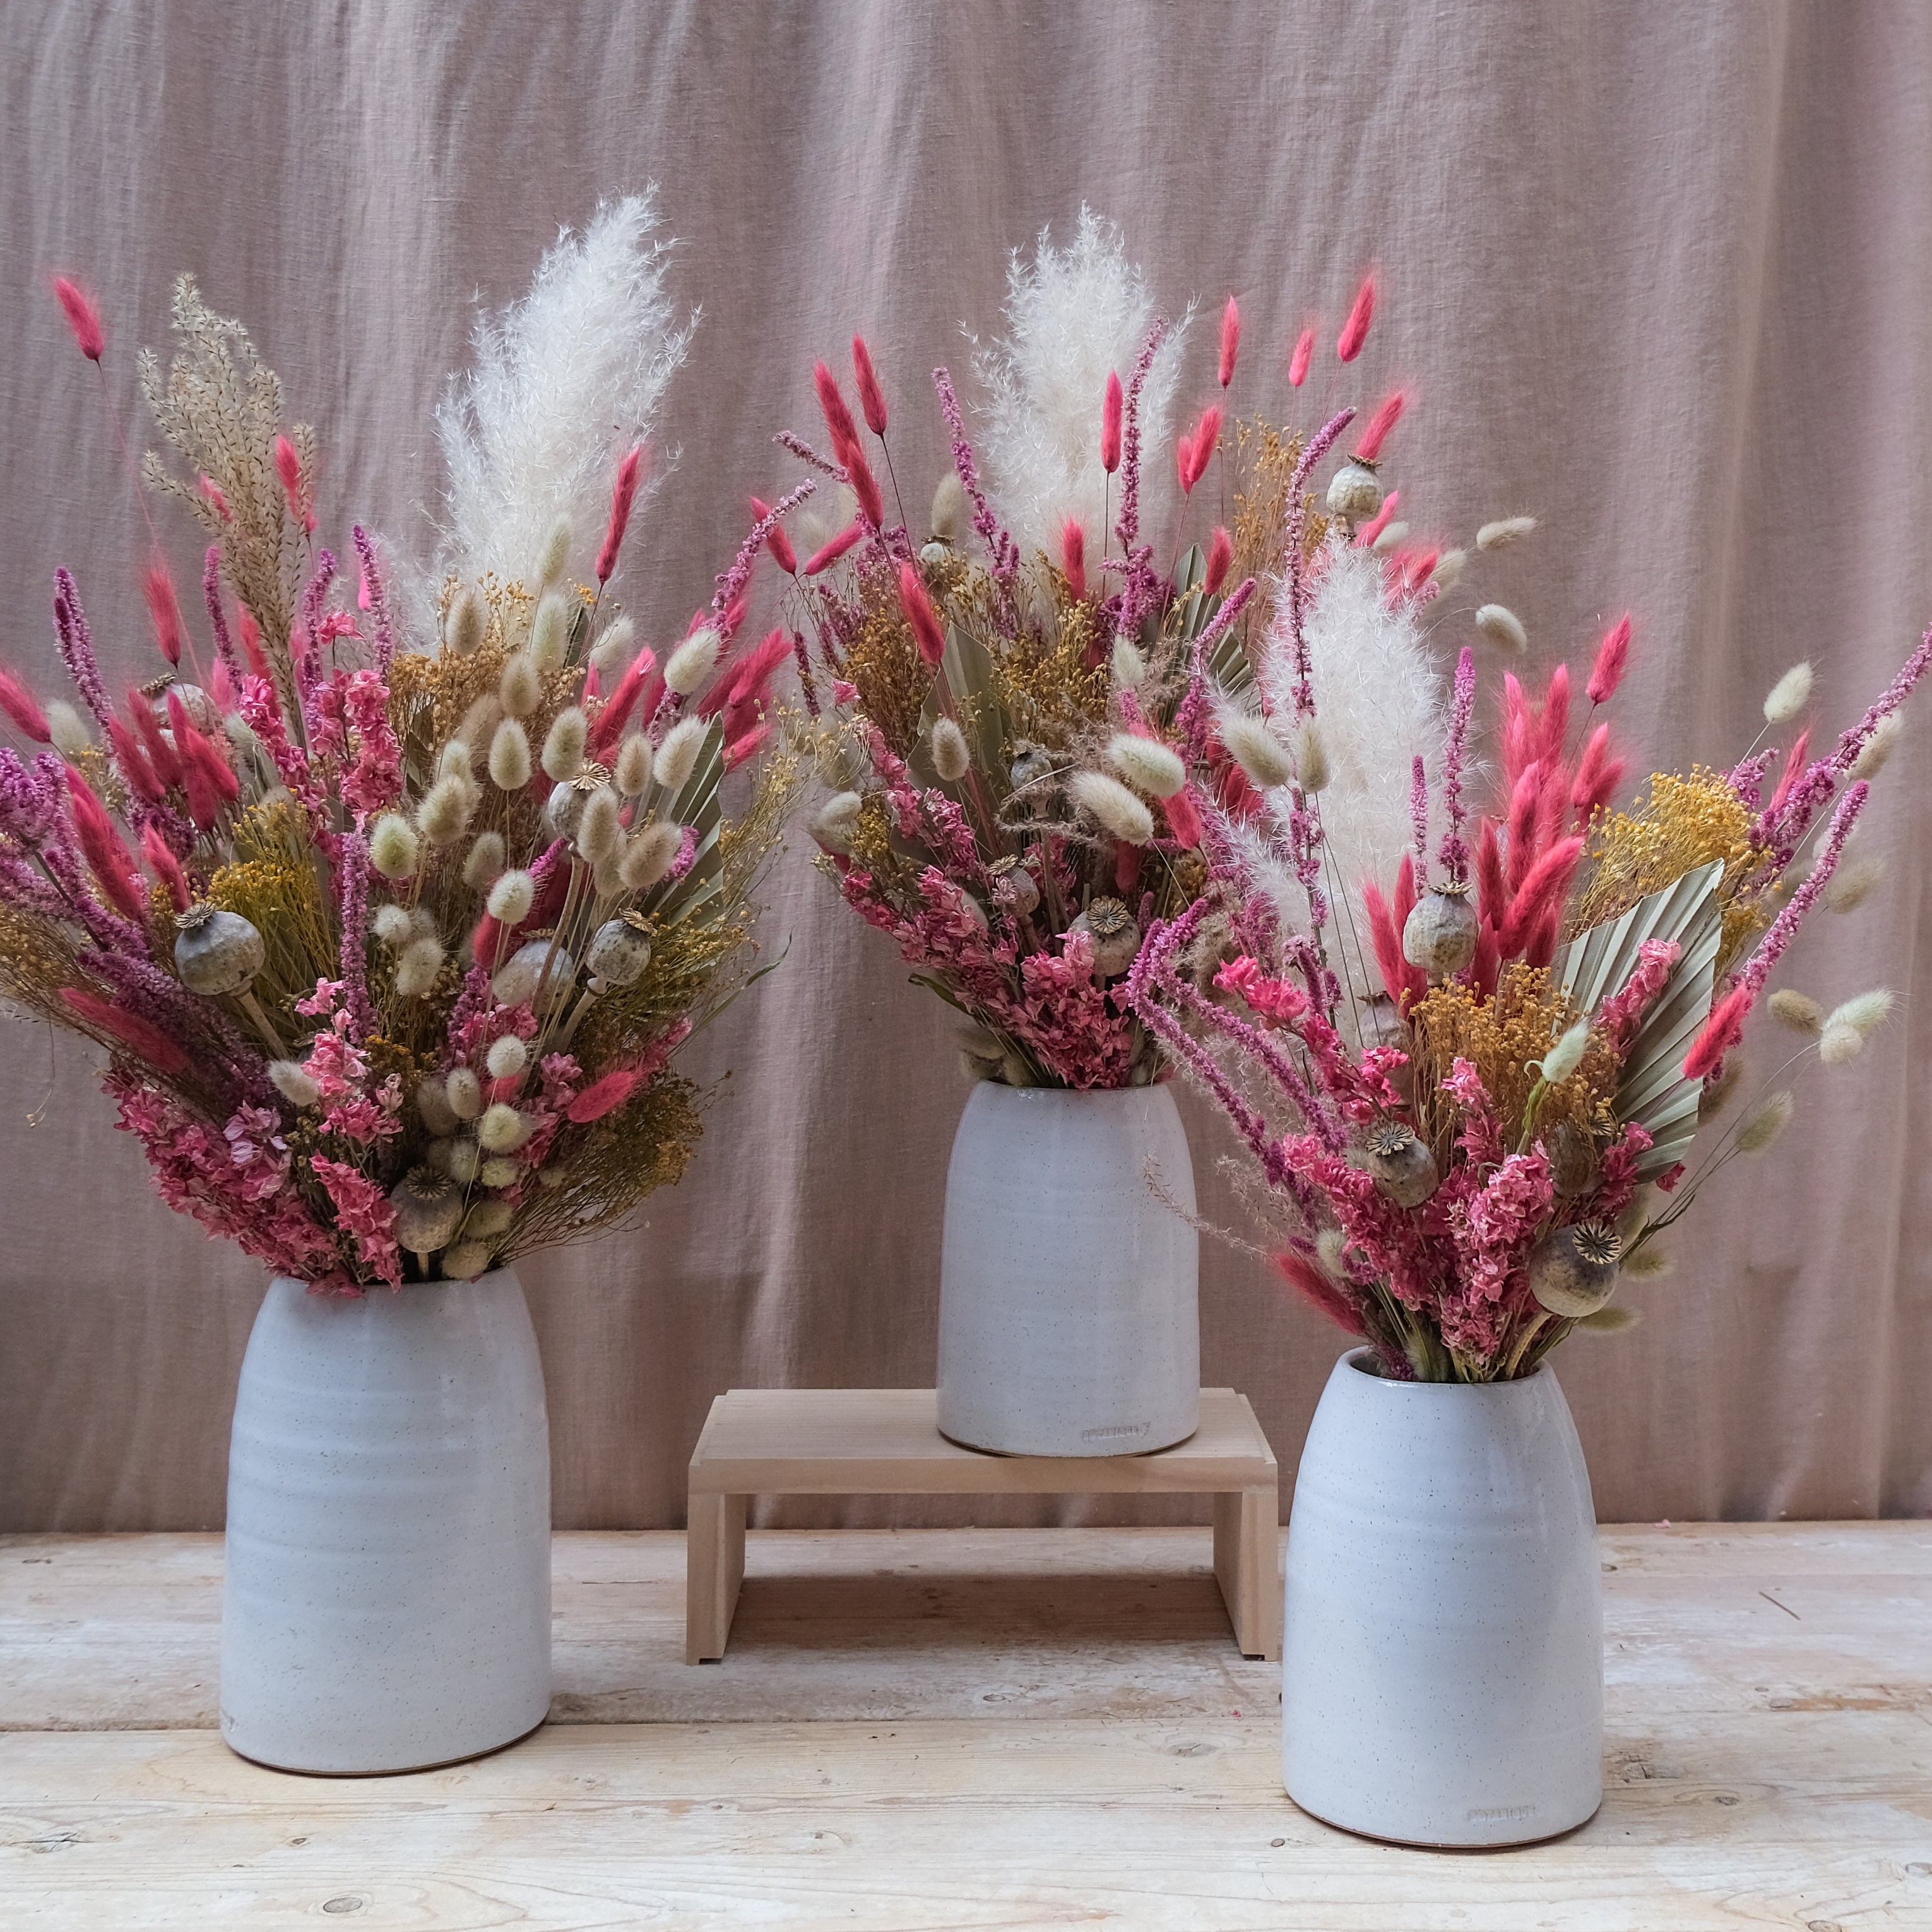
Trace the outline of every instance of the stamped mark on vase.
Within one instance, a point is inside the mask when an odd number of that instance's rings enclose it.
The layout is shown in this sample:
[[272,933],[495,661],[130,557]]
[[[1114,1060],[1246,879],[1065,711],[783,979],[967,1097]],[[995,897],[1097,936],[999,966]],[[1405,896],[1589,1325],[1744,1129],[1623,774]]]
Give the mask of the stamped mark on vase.
[[1537,1808],[1532,1804],[1510,1806],[1470,1808],[1466,1814],[1467,1821],[1472,1823],[1513,1823],[1534,1817]]
[[1143,1436],[1148,1432],[1149,1424],[1143,1422],[1136,1424],[1096,1426],[1081,1431],[1081,1439],[1084,1441],[1107,1441],[1131,1438]]

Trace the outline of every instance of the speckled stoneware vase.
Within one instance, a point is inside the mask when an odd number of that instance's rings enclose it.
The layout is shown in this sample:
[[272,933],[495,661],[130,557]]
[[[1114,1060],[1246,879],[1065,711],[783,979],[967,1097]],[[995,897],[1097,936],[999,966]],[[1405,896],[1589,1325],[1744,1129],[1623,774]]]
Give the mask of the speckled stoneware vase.
[[956,1138],[948,1174],[941,1269],[938,1404],[940,1431],[961,1444],[1007,1454],[1076,1457],[1145,1454],[1186,1438],[1198,1420],[1198,1238],[1193,1228],[1149,1189],[1150,1160],[1168,1198],[1190,1215],[1196,1208],[1192,1169],[1184,1130],[1167,1086],[1081,1092],[983,1083],[974,1088]]
[[518,1738],[543,1720],[550,1696],[549,1442],[541,1362],[520,1285],[506,1269],[469,1283],[424,1284],[352,1298],[315,1296],[287,1277],[274,1280],[254,1327],[241,1374],[231,1439],[220,1666],[222,1736],[241,1756],[286,1771],[354,1775],[427,1768],[482,1754]]
[[1375,1372],[1371,1352],[1358,1348],[1337,1363],[1317,1408],[1296,1476],[1286,1560],[1282,1695],[1285,1784],[1294,1802],[1322,1820],[1377,1838],[1442,1846],[1497,1846],[1545,1838],[1581,1824],[1597,1810],[1602,1794],[1602,1629],[1599,1560],[1588,1475],[1567,1403],[1548,1366],[1520,1381],[1479,1386],[1390,1381]]

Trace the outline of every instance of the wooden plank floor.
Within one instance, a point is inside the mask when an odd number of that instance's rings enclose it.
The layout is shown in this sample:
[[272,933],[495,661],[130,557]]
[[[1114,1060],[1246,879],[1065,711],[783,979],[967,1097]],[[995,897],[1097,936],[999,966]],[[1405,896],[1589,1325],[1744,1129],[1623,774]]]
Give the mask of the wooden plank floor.
[[1606,1804],[1592,1823],[1556,1844],[1498,1856],[1423,1852],[1368,1844],[1306,1819],[1280,1791],[1276,1669],[1232,1653],[1202,1529],[760,1533],[727,1661],[682,1664],[682,1538],[664,1534],[558,1538],[556,1721],[524,1745],[483,1762],[408,1778],[319,1781],[267,1772],[233,1758],[213,1732],[220,1541],[204,1536],[0,1539],[0,1927],[364,1928],[846,1927],[872,1932],[1083,1926],[1240,1930],[1690,1932],[1763,1926],[1827,1932],[1932,1927],[1932,1524],[1611,1528],[1604,1533],[1609,1712]]

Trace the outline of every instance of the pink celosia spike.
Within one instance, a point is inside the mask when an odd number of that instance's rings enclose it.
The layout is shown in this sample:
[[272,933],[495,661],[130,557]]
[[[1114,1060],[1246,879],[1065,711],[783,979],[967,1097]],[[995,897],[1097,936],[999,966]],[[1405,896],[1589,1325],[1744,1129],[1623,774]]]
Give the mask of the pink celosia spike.
[[1714,1006],[1708,1018],[1683,1062],[1682,1070],[1684,1078],[1700,1081],[1713,1072],[1742,1036],[1743,1024],[1753,1003],[1751,992],[1742,986],[1733,988]]
[[64,988],[60,992],[62,1000],[81,1017],[132,1049],[136,1056],[164,1074],[179,1074],[189,1066],[189,1054],[173,1038],[150,1022],[84,988]]
[[198,486],[202,494],[216,511],[224,522],[232,523],[233,512],[225,494],[209,476],[204,472],[198,477]]
[[1124,391],[1118,372],[1109,372],[1104,395],[1101,445],[1101,459],[1104,471],[1112,476],[1120,463],[1124,401]]
[[1088,592],[1084,562],[1084,530],[1078,517],[1068,516],[1063,523],[1061,533],[1063,568],[1068,582],[1070,593],[1076,604],[1084,599]]
[[1352,362],[1358,355],[1366,340],[1372,320],[1376,291],[1373,272],[1364,276],[1337,342],[1337,356],[1344,364]]
[[607,582],[614,571],[640,478],[646,451],[646,446],[641,441],[628,451],[620,463],[614,481],[607,530],[596,566],[596,577],[600,586]]
[[1234,549],[1232,536],[1225,526],[1217,524],[1212,532],[1206,560],[1204,588],[1209,596],[1218,595],[1233,562]]
[[166,562],[158,556],[150,563],[144,575],[142,588],[158,648],[171,667],[179,667],[184,642],[182,624],[176,592]]
[[869,429],[877,436],[884,436],[888,422],[886,403],[866,344],[862,335],[854,334],[851,346],[856,380],[863,413]]
[[24,736],[37,743],[50,743],[51,732],[44,713],[26,685],[8,667],[0,664],[0,709]]
[[900,565],[898,575],[901,603],[922,658],[928,665],[937,666],[944,656],[945,638],[916,566],[908,561]]
[[[799,572],[795,550],[782,526],[774,525],[766,538],[767,549],[780,568],[788,574],[796,577]],[[750,499],[754,522],[763,522],[770,514],[770,506],[754,496]]]
[[1297,339],[1289,357],[1287,378],[1292,386],[1298,388],[1304,383],[1309,370],[1316,338],[1316,328],[1312,324],[1304,328]]
[[808,578],[819,574],[854,546],[865,534],[863,523],[856,520],[833,536],[805,562],[801,574]]
[[1378,456],[1384,442],[1401,417],[1406,404],[1406,392],[1398,390],[1390,394],[1374,413],[1353,452],[1357,459],[1365,463],[1374,461]]
[[1775,815],[1784,805],[1798,778],[1802,776],[1811,729],[1808,724],[1803,728],[1786,754],[1783,769],[1766,816]]
[[1594,705],[1605,703],[1613,695],[1627,668],[1632,634],[1632,620],[1627,613],[1608,628],[1600,644],[1586,687],[1586,694]]
[[105,350],[104,332],[96,304],[73,280],[64,276],[54,275],[51,284],[80,351],[86,358],[99,364]]
[[1388,494],[1375,516],[1358,530],[1354,540],[1356,548],[1371,548],[1394,515],[1400,499],[1400,490],[1392,490]]
[[1226,304],[1221,321],[1218,374],[1219,384],[1224,390],[1229,386],[1235,368],[1240,332],[1240,316],[1236,298],[1231,293]]
[[274,451],[275,465],[290,514],[308,535],[314,533],[316,520],[310,505],[308,479],[304,476],[298,453],[288,436],[278,436]]
[[192,899],[179,861],[152,822],[144,824],[141,834],[142,850],[159,880],[167,887],[172,904],[177,912],[186,910]]

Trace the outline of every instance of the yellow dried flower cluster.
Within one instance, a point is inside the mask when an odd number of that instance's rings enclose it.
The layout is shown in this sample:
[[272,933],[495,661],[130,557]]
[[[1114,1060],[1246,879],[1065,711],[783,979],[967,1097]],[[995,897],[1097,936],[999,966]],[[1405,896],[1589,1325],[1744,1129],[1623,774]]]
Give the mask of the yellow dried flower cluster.
[[860,706],[880,730],[890,748],[901,757],[908,754],[918,739],[922,712],[932,681],[932,672],[923,660],[894,592],[881,592],[868,598],[865,620],[850,644],[845,675],[860,692]]
[[1110,688],[1109,660],[1104,650],[1097,609],[1090,600],[1074,602],[1064,573],[1043,562],[1033,580],[1054,604],[1054,621],[1047,635],[1020,634],[994,656],[994,692],[1014,719],[1017,735],[1056,748],[1106,718]]
[[255,993],[267,1010],[293,1016],[293,1002],[312,993],[318,978],[335,974],[340,952],[338,916],[326,900],[300,808],[284,796],[251,806],[237,818],[230,845],[234,857],[214,872],[207,896],[210,904],[248,918],[262,934],[266,950],[265,964],[254,982]]

